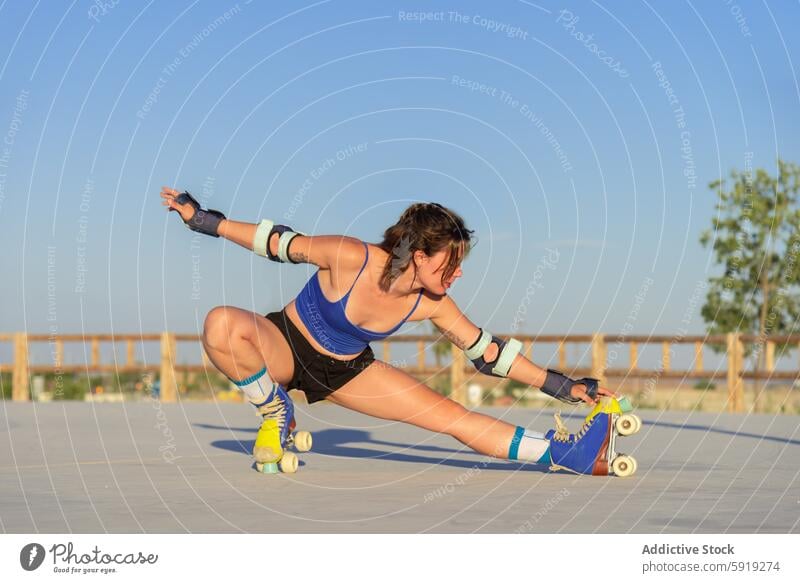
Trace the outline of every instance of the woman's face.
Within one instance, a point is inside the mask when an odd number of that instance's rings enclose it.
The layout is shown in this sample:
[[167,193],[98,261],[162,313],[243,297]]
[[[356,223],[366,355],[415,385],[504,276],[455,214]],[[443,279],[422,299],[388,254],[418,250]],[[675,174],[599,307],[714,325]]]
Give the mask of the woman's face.
[[417,251],[419,260],[417,274],[418,278],[425,288],[434,294],[443,295],[447,293],[447,291],[458,278],[462,276],[463,272],[460,263],[456,268],[453,274],[448,279],[443,282],[442,278],[447,265],[449,251],[445,249],[427,257],[423,251]]

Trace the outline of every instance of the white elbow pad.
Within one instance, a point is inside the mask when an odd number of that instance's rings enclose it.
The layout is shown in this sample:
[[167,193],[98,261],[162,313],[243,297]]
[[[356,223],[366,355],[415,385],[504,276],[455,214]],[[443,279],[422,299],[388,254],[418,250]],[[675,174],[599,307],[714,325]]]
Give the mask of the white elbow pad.
[[302,233],[291,231],[286,231],[280,235],[279,239],[278,248],[278,256],[282,262],[292,262],[288,255],[289,245],[293,238],[301,234]]
[[273,221],[266,219],[262,219],[259,224],[256,231],[253,242],[253,250],[258,256],[267,257],[267,245],[268,239],[274,225]]
[[[294,230],[286,225],[277,225],[272,221],[264,218],[259,224],[256,230],[253,241],[253,251],[257,254],[275,261],[287,263],[292,262],[288,255],[289,245],[292,239],[298,235],[307,235],[306,233]],[[272,234],[279,232],[278,251],[276,255],[272,255],[269,249],[269,240]]]
[[[514,338],[510,339],[506,342],[481,329],[480,335],[474,344],[464,351],[466,355],[473,363],[477,370],[485,374],[500,377],[506,377],[515,358],[520,352],[522,348],[522,343]],[[491,362],[487,362],[483,356],[487,348],[493,342],[497,344],[499,352],[495,360]]]
[[492,372],[497,376],[506,377],[515,358],[522,350],[522,343],[516,339],[510,338],[506,344],[503,347],[497,360]]

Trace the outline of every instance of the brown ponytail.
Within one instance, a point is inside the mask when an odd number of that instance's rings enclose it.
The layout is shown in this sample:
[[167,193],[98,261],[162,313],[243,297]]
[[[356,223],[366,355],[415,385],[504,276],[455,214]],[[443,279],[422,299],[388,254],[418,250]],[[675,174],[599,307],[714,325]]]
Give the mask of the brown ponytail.
[[414,203],[404,211],[396,224],[385,230],[383,241],[377,245],[387,253],[388,257],[379,281],[379,286],[382,291],[388,291],[393,281],[399,277],[413,261],[414,252],[419,249],[429,256],[445,249],[449,250],[447,262],[442,277],[442,282],[449,279],[472,248],[474,231],[467,229],[463,220],[459,215],[437,203]]

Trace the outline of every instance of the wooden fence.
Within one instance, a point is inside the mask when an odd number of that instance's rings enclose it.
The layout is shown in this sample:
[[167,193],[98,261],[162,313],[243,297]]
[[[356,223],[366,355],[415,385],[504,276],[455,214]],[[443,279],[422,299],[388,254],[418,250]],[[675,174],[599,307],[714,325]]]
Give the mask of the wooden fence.
[[[759,336],[731,333],[717,336],[631,336],[612,338],[615,349],[624,345],[628,348],[628,366],[608,367],[608,341],[605,335],[513,335],[524,345],[524,354],[531,359],[534,343],[557,345],[558,369],[573,377],[588,376],[599,378],[604,382],[606,378],[661,378],[726,380],[728,394],[728,409],[733,412],[744,411],[743,379],[794,380],[800,378],[800,371],[775,371],[775,343],[800,344],[800,335],[763,337],[759,343]],[[13,363],[0,363],[0,372],[12,372],[12,399],[18,401],[30,400],[29,381],[31,374],[42,373],[153,372],[159,375],[161,401],[174,403],[177,399],[176,373],[215,370],[203,351],[200,364],[177,364],[177,342],[200,342],[199,335],[164,332],[160,334],[65,334],[57,335],[17,333],[0,335],[0,342],[13,343]],[[441,371],[440,367],[431,366],[427,361],[425,348],[441,339],[432,335],[401,335],[382,340],[382,360],[414,374],[429,374]],[[473,369],[471,363],[467,363],[463,352],[453,346],[450,373],[453,399],[462,403],[466,401],[465,380]],[[766,370],[756,373],[744,370],[744,347],[746,343],[757,344],[765,351]],[[638,367],[639,347],[648,344],[661,344],[661,366],[656,369],[643,369]],[[591,365],[587,367],[572,367],[567,363],[566,348],[570,344],[590,344]],[[674,370],[670,364],[674,345],[688,345],[694,346],[693,367],[689,370]],[[100,343],[126,343],[125,363],[102,363],[100,357]],[[712,344],[725,346],[725,368],[705,369],[703,359],[703,347]],[[90,347],[90,357],[86,363],[64,364],[64,343],[81,343]],[[415,364],[391,362],[391,344],[416,343],[417,360]],[[135,359],[136,345],[157,341],[160,345],[160,360],[157,364],[145,365]],[[30,346],[33,342],[51,344],[52,364],[31,364],[29,360]]]

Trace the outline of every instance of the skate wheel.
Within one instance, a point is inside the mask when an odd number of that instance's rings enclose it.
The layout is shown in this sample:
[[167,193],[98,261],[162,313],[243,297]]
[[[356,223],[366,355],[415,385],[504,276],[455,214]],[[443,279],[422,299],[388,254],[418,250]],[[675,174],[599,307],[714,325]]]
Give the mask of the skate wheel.
[[257,471],[261,473],[268,474],[274,474],[279,473],[278,463],[266,463],[256,462],[255,466]]
[[618,434],[624,436],[629,436],[634,434],[641,428],[641,421],[635,415],[623,414],[616,419],[615,428]]
[[635,474],[637,472],[638,468],[638,463],[634,457],[629,456],[631,461],[633,464],[633,470],[631,473],[631,475]]
[[312,446],[312,436],[310,432],[304,431],[297,431],[293,436],[293,443],[295,448],[300,452],[306,452],[311,450]]
[[284,473],[295,473],[297,470],[299,465],[299,461],[297,457],[294,453],[290,452],[285,452],[282,458],[279,463],[280,470]]
[[627,455],[618,455],[613,461],[611,465],[612,472],[619,477],[627,477],[632,475],[636,469],[636,463],[634,459]]

